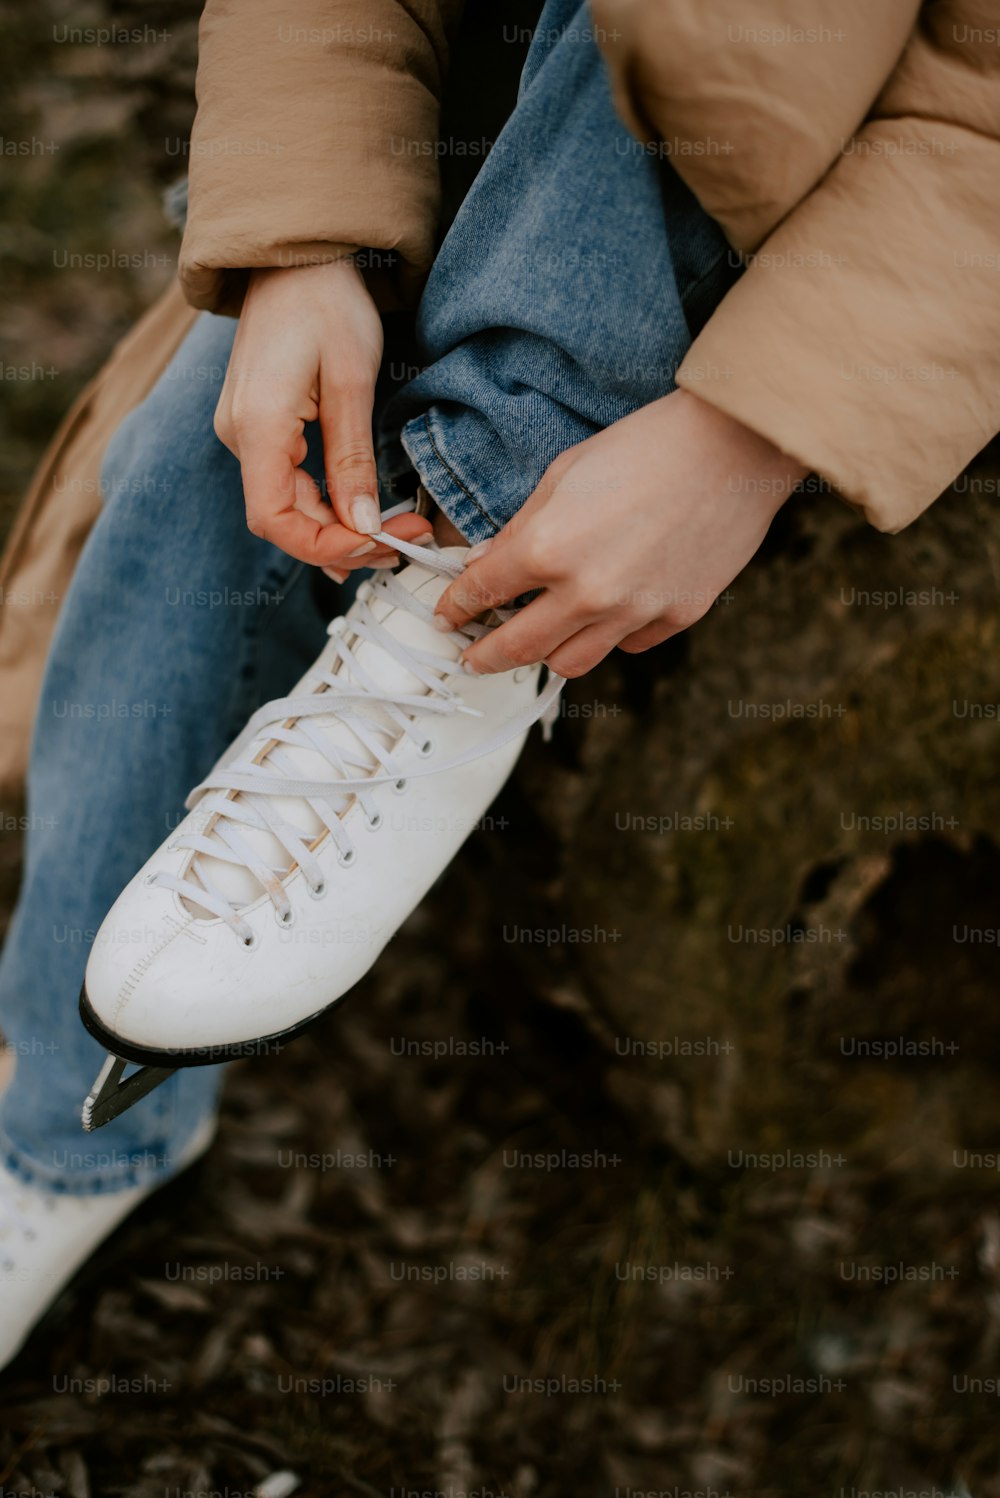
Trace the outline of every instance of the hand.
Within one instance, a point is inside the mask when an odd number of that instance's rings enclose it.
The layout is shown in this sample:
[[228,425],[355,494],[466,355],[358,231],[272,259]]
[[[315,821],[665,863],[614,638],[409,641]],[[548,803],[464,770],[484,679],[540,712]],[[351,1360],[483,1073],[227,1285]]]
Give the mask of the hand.
[[[241,462],[249,530],[295,557],[342,575],[350,568],[397,559],[394,552],[369,540],[381,528],[372,435],[374,393],[383,347],[381,320],[355,264],[347,260],[322,265],[252,272],[215,418],[216,434]],[[306,455],[305,423],[318,420],[322,431],[327,489],[333,506],[324,503],[317,485],[300,466]],[[388,523],[389,532],[412,541],[431,530],[426,520],[404,515]],[[350,558],[358,548],[366,548],[363,556]]]
[[674,391],[558,456],[521,510],[496,537],[473,549],[467,571],[442,594],[435,611],[453,627],[538,588],[542,592],[509,620],[465,651],[467,669],[486,674],[544,660],[558,674],[576,678],[592,668],[615,647],[641,653],[699,620],[757,550],[777,510],[809,470],[758,435],[686,391]]

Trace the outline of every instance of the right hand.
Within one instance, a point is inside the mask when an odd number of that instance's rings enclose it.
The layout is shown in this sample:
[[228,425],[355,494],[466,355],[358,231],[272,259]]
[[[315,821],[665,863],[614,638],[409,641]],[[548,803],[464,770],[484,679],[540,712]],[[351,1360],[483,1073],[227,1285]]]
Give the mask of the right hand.
[[[382,322],[358,270],[349,259],[328,264],[252,272],[215,418],[215,432],[241,464],[249,530],[295,557],[338,574],[398,557],[381,542],[358,558],[348,557],[381,529],[372,430],[375,385],[383,350]],[[306,455],[305,423],[318,420],[322,433],[326,482],[332,510],[301,465]],[[428,521],[408,514],[387,522],[387,531],[409,541],[431,532]]]

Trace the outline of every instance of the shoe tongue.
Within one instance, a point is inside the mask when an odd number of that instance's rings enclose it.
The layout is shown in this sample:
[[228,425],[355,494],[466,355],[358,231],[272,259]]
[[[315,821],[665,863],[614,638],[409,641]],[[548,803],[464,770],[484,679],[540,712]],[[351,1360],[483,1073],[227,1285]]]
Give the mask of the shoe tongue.
[[[318,671],[333,673],[357,684],[357,676],[339,660],[338,644],[345,640],[368,679],[390,694],[414,696],[427,694],[428,688],[416,675],[381,646],[353,635],[349,625],[358,605],[349,610],[340,635],[331,639],[312,669],[290,695],[309,695],[311,677]],[[367,601],[371,616],[409,651],[424,652],[440,658],[443,664],[455,661],[462,651],[459,642],[392,601],[375,582],[373,595]],[[249,869],[200,853],[194,864],[227,899],[240,906],[256,901],[263,889]],[[394,584],[410,593],[430,611],[451,580],[413,561],[393,576]],[[281,744],[279,748],[288,772],[276,768],[276,773],[297,773],[305,778],[335,782],[336,771],[318,751]],[[314,838],[324,830],[324,825],[304,799],[277,796],[268,798],[275,813]],[[290,862],[288,851],[270,832],[241,827],[240,836],[269,869],[286,870]],[[325,738],[354,755],[361,753],[375,770],[378,766],[350,728],[334,713],[309,720]],[[389,713],[377,703],[360,703],[356,705],[372,731],[382,723],[394,738],[398,730]],[[258,758],[269,740],[265,732],[245,753],[248,761],[267,764],[268,757]],[[349,807],[354,794],[349,792],[328,802],[338,814]],[[460,562],[466,549],[455,547],[437,549],[436,555]],[[197,917],[210,917],[210,912],[185,899],[185,905]]]

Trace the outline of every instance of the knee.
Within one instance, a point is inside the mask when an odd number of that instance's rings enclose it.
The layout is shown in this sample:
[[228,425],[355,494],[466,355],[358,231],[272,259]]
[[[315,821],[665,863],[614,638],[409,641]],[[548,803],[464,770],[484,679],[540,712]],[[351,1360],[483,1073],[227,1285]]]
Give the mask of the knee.
[[114,511],[121,521],[131,514],[140,515],[145,525],[183,510],[188,500],[205,494],[209,487],[239,474],[234,460],[216,437],[213,425],[214,412],[223,381],[235,325],[231,320],[205,315],[199,319],[145,399],[123,419],[108,445],[101,468],[100,487],[105,509]]

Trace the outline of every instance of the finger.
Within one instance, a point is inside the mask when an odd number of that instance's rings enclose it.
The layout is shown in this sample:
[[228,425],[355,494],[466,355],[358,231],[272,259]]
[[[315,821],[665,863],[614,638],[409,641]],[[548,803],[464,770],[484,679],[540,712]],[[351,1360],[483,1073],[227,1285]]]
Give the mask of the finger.
[[[323,530],[334,524],[342,531],[330,506],[323,501],[315,485],[299,484],[295,507],[309,518],[315,520]],[[344,566],[352,568],[361,565],[369,565],[375,561],[397,556],[393,550],[369,537],[358,536],[356,546],[344,556]]]
[[363,534],[375,534],[381,527],[372,427],[374,388],[364,381],[355,386],[329,380],[324,385],[321,371],[319,416],[324,448],[324,463],[329,495],[335,512],[341,523]]
[[266,524],[268,516],[293,509],[300,498],[305,505],[319,500],[318,489],[297,466],[303,457],[304,438],[301,426],[293,417],[276,414],[256,419],[249,428],[241,431],[235,448],[241,467],[248,524],[257,534],[257,524]]
[[682,631],[682,626],[668,624],[661,620],[657,620],[625,636],[619,643],[619,648],[628,653],[641,653],[666,641]]
[[505,531],[483,545],[489,548],[477,557],[477,548],[473,548],[472,557],[464,573],[443,592],[434,612],[456,628],[490,609],[499,608],[541,584],[542,578],[533,572],[526,559],[525,549],[518,539],[510,539]]
[[324,501],[315,484],[305,485],[297,482],[295,507],[309,518],[316,521],[322,529],[336,522],[336,517],[330,506]]
[[300,560],[318,566],[335,564],[364,542],[364,538],[336,523],[327,509],[322,522],[315,517],[316,507],[322,505],[315,483],[304,471],[293,467],[290,458],[278,442],[269,440],[263,432],[250,443],[241,444],[242,469],[247,509],[247,523],[253,533]]
[[[414,544],[428,544],[433,536],[432,526],[425,518],[414,515],[404,515],[387,522],[384,528],[385,533]],[[343,564],[351,570],[389,561],[396,565],[400,559],[399,553],[383,543],[372,543],[365,538],[360,543],[358,553],[348,558]]]
[[567,612],[565,606],[557,602],[551,594],[543,594],[521,609],[517,614],[470,647],[463,656],[467,669],[475,674],[490,674],[540,662],[580,629],[585,618]]
[[423,536],[429,540],[433,534],[431,522],[424,517],[413,514],[404,514],[395,517],[385,523],[384,529],[385,533],[410,542],[418,542]]
[[308,564],[321,567],[332,565],[339,568],[352,565],[346,560],[360,544],[356,533],[347,530],[335,522],[324,527],[296,509],[292,508],[265,515],[250,525],[255,534],[292,556]]
[[546,585],[557,577],[562,560],[561,550],[551,535],[546,536],[540,522],[544,510],[572,461],[570,456],[574,449],[567,449],[548,468],[539,483],[518,511],[497,535],[472,548],[466,572],[444,591],[434,610],[452,625],[457,627],[491,608],[498,608],[525,593]]
[[619,642],[620,630],[616,629],[612,620],[604,619],[597,623],[589,625],[562,642],[557,648],[545,657],[546,664],[556,673],[567,678],[577,678],[591,670],[612,651]]
[[388,564],[395,566],[400,562],[398,554],[384,547],[375,547],[369,550],[362,544],[356,551],[345,556],[338,564],[339,568],[347,571],[362,570],[366,568],[377,567]]

